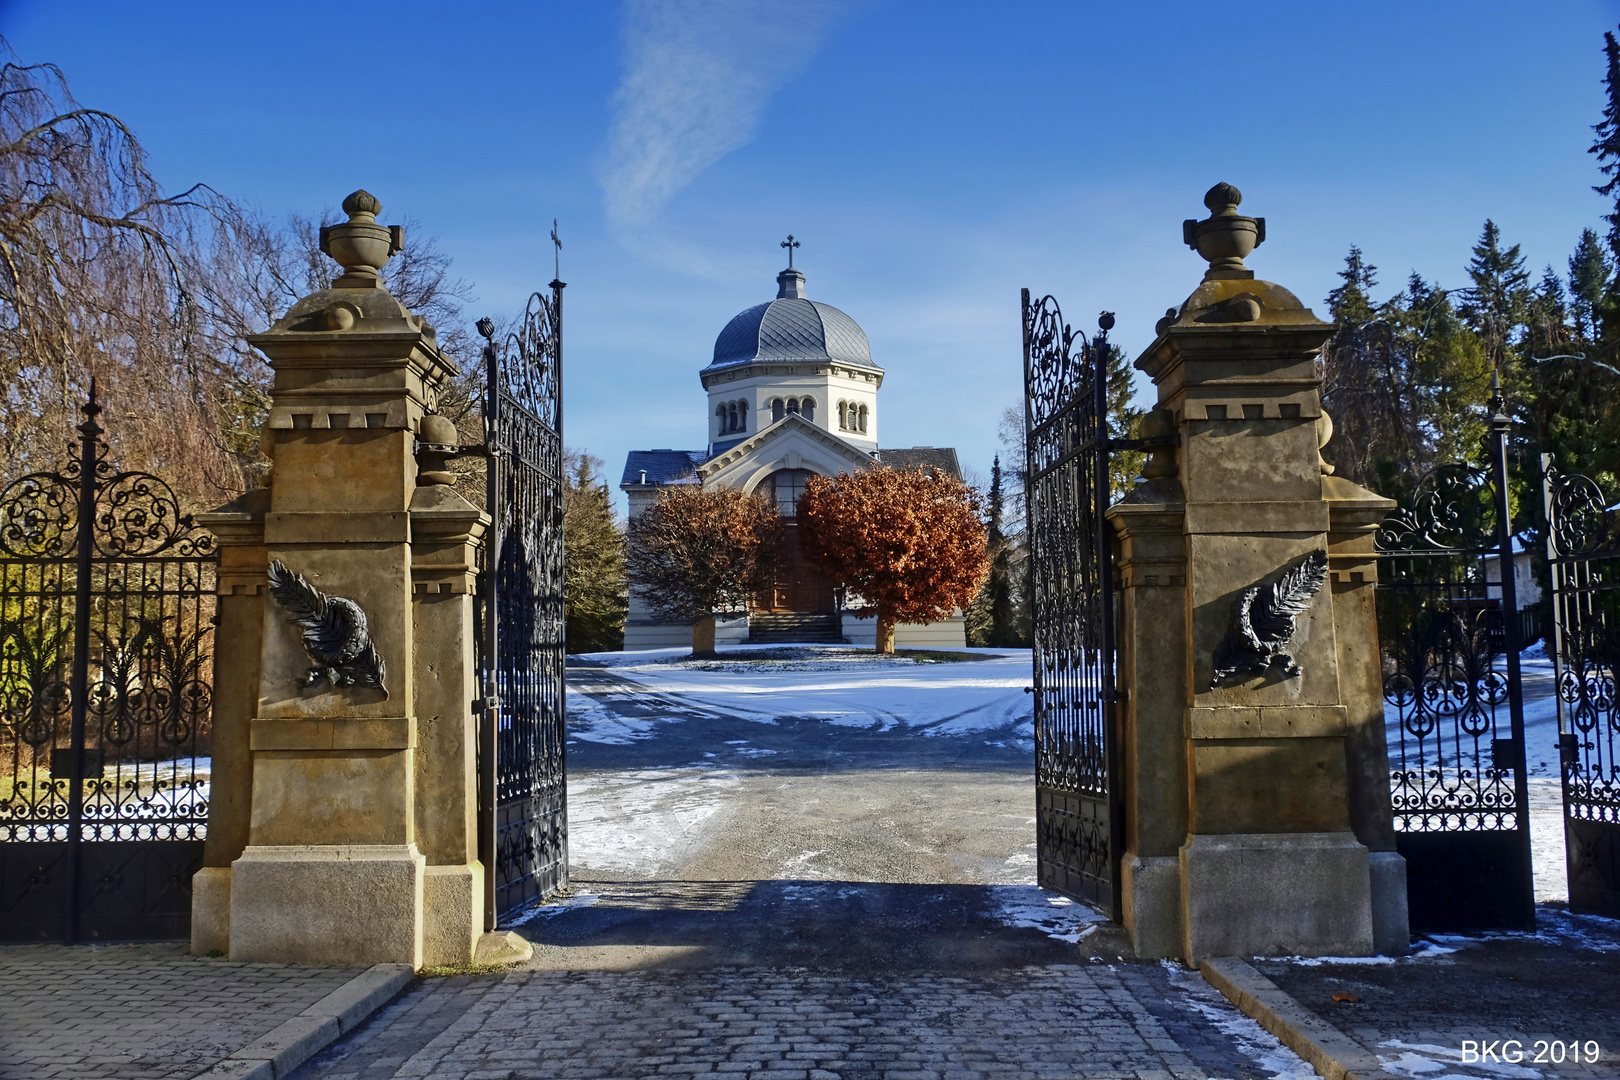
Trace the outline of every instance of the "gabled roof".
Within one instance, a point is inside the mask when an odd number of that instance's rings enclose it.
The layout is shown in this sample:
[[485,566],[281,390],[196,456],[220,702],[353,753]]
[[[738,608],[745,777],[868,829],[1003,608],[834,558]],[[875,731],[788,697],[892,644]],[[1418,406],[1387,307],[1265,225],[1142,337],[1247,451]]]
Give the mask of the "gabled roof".
[[869,454],[858,447],[806,420],[799,414],[789,413],[782,420],[777,421],[748,437],[726,451],[718,453],[701,467],[700,476],[706,482],[717,474],[740,461],[753,455],[769,444],[792,435],[798,435],[830,451],[833,456],[844,460],[853,468],[868,466],[872,460]]
[[648,485],[697,484],[696,468],[707,456],[705,451],[657,449],[656,450],[632,451],[628,454],[625,468],[621,481],[621,487]]
[[938,470],[958,480],[962,479],[959,462],[954,448],[914,447],[907,449],[878,449],[876,458],[882,465],[896,469],[919,467]]

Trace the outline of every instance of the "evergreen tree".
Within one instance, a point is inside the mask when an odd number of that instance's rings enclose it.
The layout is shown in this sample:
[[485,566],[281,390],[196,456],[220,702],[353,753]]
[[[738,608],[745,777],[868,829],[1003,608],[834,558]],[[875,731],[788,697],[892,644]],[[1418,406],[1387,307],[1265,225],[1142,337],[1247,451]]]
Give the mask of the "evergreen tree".
[[1352,244],[1345,261],[1345,269],[1338,272],[1343,284],[1328,293],[1327,303],[1334,322],[1341,325],[1359,325],[1375,318],[1370,290],[1376,285],[1376,267],[1366,263],[1360,248]]
[[1409,486],[1402,478],[1417,465],[1423,456],[1420,410],[1412,349],[1403,347],[1398,297],[1380,319],[1370,294],[1376,283],[1376,268],[1366,262],[1359,247],[1352,246],[1339,273],[1342,284],[1329,293],[1326,304],[1337,329],[1321,351],[1322,403],[1334,420],[1335,432],[1330,455],[1340,475],[1387,492]]
[[1519,329],[1524,323],[1531,295],[1530,280],[1519,245],[1504,249],[1501,243],[1500,228],[1488,218],[1483,227],[1480,242],[1473,247],[1473,256],[1466,269],[1473,284],[1466,292],[1462,313],[1481,340],[1488,361],[1503,377],[1504,383],[1511,385],[1510,348]]
[[998,454],[993,461],[986,527],[986,546],[990,559],[989,575],[973,604],[966,613],[966,630],[969,644],[974,646],[1011,647],[1019,644],[1015,619],[1009,551],[1011,544],[1003,531],[1004,513],[1003,473]]
[[1568,260],[1569,282],[1569,303],[1577,334],[1586,342],[1595,343],[1598,336],[1597,322],[1600,309],[1611,286],[1613,270],[1610,258],[1593,229],[1584,229],[1575,251]]
[[1598,137],[1588,151],[1597,156],[1600,171],[1609,179],[1593,187],[1600,195],[1616,198],[1615,209],[1604,217],[1610,227],[1607,238],[1610,252],[1620,261],[1620,45],[1612,32],[1604,32],[1606,69],[1604,80],[1607,101],[1602,118],[1594,127]]
[[626,611],[626,582],[622,537],[613,516],[609,493],[600,476],[601,460],[584,452],[567,451],[568,474],[564,490],[565,606],[566,639],[569,652],[615,651],[623,648],[623,630]]
[[[1110,436],[1114,438],[1139,438],[1145,411],[1133,405],[1133,366],[1121,346],[1109,342],[1107,349],[1105,375]],[[1110,456],[1110,474],[1111,502],[1123,498],[1135,484],[1145,460],[1145,454],[1140,451],[1115,451]]]
[[[1418,403],[1416,420],[1422,432],[1421,455],[1407,475],[1416,480],[1436,465],[1462,461],[1482,461],[1486,408],[1490,393],[1491,366],[1479,336],[1471,330],[1452,301],[1450,293],[1413,272],[1403,293],[1388,304],[1391,316],[1400,328],[1404,346],[1413,356],[1413,380]],[[1403,496],[1410,489],[1391,488]]]

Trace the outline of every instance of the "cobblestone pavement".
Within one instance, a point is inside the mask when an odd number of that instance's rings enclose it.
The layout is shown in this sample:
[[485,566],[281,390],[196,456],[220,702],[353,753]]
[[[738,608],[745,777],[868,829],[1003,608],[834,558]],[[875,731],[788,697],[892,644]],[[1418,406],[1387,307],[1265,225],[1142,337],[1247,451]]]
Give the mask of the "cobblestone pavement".
[[[1254,960],[1253,965],[1297,1000],[1382,1059],[1388,1070],[1406,1076],[1494,1077],[1521,1080],[1620,1077],[1620,1017],[1614,1006],[1620,995],[1620,921],[1571,915],[1560,906],[1543,904],[1538,911],[1539,933],[1437,937],[1421,944],[1416,955],[1389,963],[1335,963],[1291,960]],[[1488,1044],[1494,1047],[1495,1060],[1478,1060]],[[1470,1061],[1464,1046],[1471,1041],[1476,1058]]]
[[34,945],[0,947],[0,1077],[4,1080],[79,1080],[83,1078],[150,1080],[189,1078],[292,1017],[352,979],[360,969],[234,963],[226,960],[191,957],[183,944],[82,946]]
[[378,1080],[405,1077],[439,1080],[552,1080],[710,1075],[755,1080],[976,1080],[980,1078],[1187,1078],[1315,1077],[1311,1069],[1239,1015],[1197,977],[1156,964],[1087,962],[1026,968],[967,977],[923,973],[870,978],[802,969],[722,969],[702,971],[547,971],[425,980],[292,1075],[298,1080]]

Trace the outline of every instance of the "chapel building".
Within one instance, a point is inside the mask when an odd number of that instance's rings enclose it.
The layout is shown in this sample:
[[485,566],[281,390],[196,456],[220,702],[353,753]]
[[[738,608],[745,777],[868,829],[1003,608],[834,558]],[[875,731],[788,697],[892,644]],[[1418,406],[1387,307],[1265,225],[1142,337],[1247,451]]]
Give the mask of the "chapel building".
[[[654,449],[629,452],[621,483],[632,517],[656,501],[662,488],[680,484],[737,488],[770,496],[787,522],[784,558],[774,590],[751,600],[746,616],[716,620],[716,644],[783,641],[846,641],[870,646],[875,644],[876,618],[857,618],[846,605],[859,605],[859,598],[845,598],[802,554],[794,521],[798,497],[810,475],[831,476],[881,464],[897,468],[923,466],[961,478],[954,448],[880,449],[878,442],[878,394],[885,372],[872,361],[868,339],[858,324],[840,309],[805,297],[805,275],[790,264],[778,277],[777,298],[739,313],[719,332],[711,362],[698,373],[707,395],[708,440],[703,450]],[[625,630],[626,650],[690,645],[692,626],[659,623],[632,587]],[[964,647],[965,637],[961,612],[946,621],[927,625],[898,625],[896,647]]]

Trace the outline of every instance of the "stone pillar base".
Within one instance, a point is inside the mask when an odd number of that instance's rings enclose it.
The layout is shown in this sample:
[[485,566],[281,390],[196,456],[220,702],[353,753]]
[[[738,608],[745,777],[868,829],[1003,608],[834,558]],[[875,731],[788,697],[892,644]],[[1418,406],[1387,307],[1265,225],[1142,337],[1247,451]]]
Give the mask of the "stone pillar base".
[[482,903],[484,882],[482,863],[475,862],[463,865],[426,866],[424,881],[424,914],[422,962],[426,967],[467,965],[473,962],[478,939],[483,929]]
[[1206,958],[1232,956],[1323,955],[1365,956],[1374,954],[1369,853],[1350,832],[1338,833],[1224,834],[1190,836],[1180,851],[1185,960],[1192,965]]
[[1140,958],[1162,959],[1181,955],[1183,935],[1181,925],[1181,862],[1174,856],[1144,857],[1127,854],[1122,863],[1123,923],[1130,936],[1135,955]]
[[420,969],[423,957],[425,859],[412,844],[396,845],[329,845],[249,846],[232,865],[230,896],[230,958],[237,961],[336,964],[405,963]]
[[1410,930],[1408,910],[1406,865],[1403,857],[1394,851],[1371,852],[1368,857],[1369,862],[1374,945],[1378,955],[1401,956],[1410,953]]
[[214,951],[228,954],[230,949],[230,918],[231,870],[227,867],[204,867],[192,877],[191,955],[205,956]]

